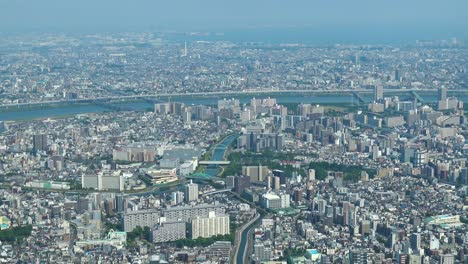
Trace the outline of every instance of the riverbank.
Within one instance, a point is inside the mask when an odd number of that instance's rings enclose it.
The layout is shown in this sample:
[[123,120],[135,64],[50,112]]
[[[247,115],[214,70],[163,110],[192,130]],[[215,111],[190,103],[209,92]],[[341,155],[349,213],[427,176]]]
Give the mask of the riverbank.
[[[68,104],[64,105],[60,103],[58,107],[43,106],[38,109],[30,109],[26,107],[18,109],[13,107],[16,111],[0,111],[0,121],[12,121],[28,119],[47,118],[53,118],[57,116],[71,115],[91,113],[99,113],[109,111],[143,111],[154,108],[154,104],[147,100],[140,100],[130,99],[127,101],[122,101],[108,102],[101,104],[84,103]],[[234,94],[199,96],[186,96],[172,97],[170,101],[175,101],[183,103],[187,105],[217,105],[217,101],[224,98],[238,98],[241,104],[249,103],[251,98],[263,98],[272,97],[276,98],[278,103],[282,104],[295,103],[306,103],[326,105],[327,104],[352,104],[358,102],[351,93],[341,93],[337,91],[332,92],[314,93],[310,92],[306,93],[300,91],[296,93],[260,93]],[[418,91],[418,94],[427,102],[435,102],[437,99],[437,94],[433,92]],[[373,96],[370,90],[366,91],[360,92],[362,98],[366,101],[370,102]],[[410,96],[409,91],[399,92],[386,92],[386,95],[391,96],[397,95],[403,97]],[[449,93],[449,95],[459,95],[459,99],[468,103],[468,91],[465,93],[458,92],[455,94]],[[164,101],[163,98],[158,98],[159,101]]]

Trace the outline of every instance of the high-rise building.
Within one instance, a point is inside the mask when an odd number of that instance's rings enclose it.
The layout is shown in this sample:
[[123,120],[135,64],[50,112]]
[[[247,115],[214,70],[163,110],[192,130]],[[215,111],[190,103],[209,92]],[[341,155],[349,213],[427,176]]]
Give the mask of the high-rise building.
[[274,176],[275,176],[279,177],[280,181],[280,184],[286,184],[286,172],[281,170],[273,170],[272,172]]
[[197,238],[201,237],[206,238],[213,236],[220,235],[225,235],[230,233],[230,229],[229,216],[225,215],[221,216],[217,216],[214,212],[210,212],[208,218],[197,218],[193,219],[191,224],[192,228],[192,238]]
[[381,85],[375,85],[374,88],[374,101],[378,102],[379,101],[384,99],[384,95],[383,86]]
[[33,136],[33,149],[36,151],[43,151],[47,149],[48,142],[46,134],[37,134]]
[[395,69],[394,72],[394,80],[396,81],[400,81],[400,74],[398,69]]
[[444,87],[440,87],[438,90],[438,99],[439,101],[443,101],[447,99],[447,89]]
[[250,177],[244,176],[237,176],[239,177],[235,177],[234,182],[234,191],[237,193],[242,193],[245,189],[250,187]]
[[179,191],[175,191],[177,192],[172,192],[171,197],[172,195],[172,203],[175,204],[179,204],[183,202],[184,200],[184,193]]
[[198,188],[198,184],[196,184],[192,182],[191,182],[185,186],[185,193],[184,191],[185,201],[188,202],[194,201],[198,200],[199,193]]
[[421,247],[421,235],[418,233],[413,233],[410,238],[410,241],[411,247],[413,250],[414,251],[418,251]]
[[269,172],[268,167],[259,165],[260,166],[243,166],[242,169],[242,174],[246,176],[250,177],[251,182],[263,182],[268,173]]

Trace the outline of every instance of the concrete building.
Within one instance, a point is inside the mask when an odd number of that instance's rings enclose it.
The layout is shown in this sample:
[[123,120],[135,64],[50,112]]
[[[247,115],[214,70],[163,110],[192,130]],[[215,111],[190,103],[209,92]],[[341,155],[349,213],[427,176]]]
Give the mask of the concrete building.
[[47,135],[45,134],[37,134],[33,136],[33,150],[38,151],[43,151],[47,149],[48,142]]
[[375,85],[374,88],[374,101],[378,102],[379,101],[384,99],[384,95],[383,86],[381,85]]
[[203,205],[183,206],[171,207],[166,209],[162,211],[162,213],[166,221],[174,221],[181,220],[186,222],[190,222],[190,220],[199,217],[203,218],[208,216],[210,212],[214,212],[218,215],[223,215],[225,212],[225,208],[219,204],[201,204]]
[[122,175],[118,174],[114,174],[100,172],[96,174],[86,175],[82,175],[82,188],[89,188],[97,190],[113,190],[124,191],[124,180]]
[[269,171],[268,167],[260,165],[256,166],[243,166],[242,169],[242,174],[247,176],[250,177],[251,182],[263,182],[266,176],[268,175]]
[[186,185],[185,184],[184,194],[185,200],[186,202],[197,201],[199,197],[199,195],[198,184],[192,183],[192,182]]
[[225,215],[219,216],[214,212],[210,212],[207,218],[197,218],[193,219],[191,224],[192,228],[192,239],[200,237],[207,238],[212,236],[229,234],[230,232],[229,216]]
[[156,243],[162,243],[186,238],[186,223],[182,221],[175,221],[171,222],[165,222],[155,225],[151,230],[151,242]]
[[143,227],[152,227],[156,225],[159,221],[160,216],[160,212],[157,210],[142,210],[138,211],[133,211],[124,213],[122,219],[125,233],[126,232],[130,232],[135,228],[138,226]]
[[262,196],[262,203],[265,208],[270,209],[277,209],[281,208],[282,202],[281,198],[277,195],[274,193],[267,193]]
[[246,188],[250,187],[250,177],[244,176],[238,176],[234,178],[234,191],[237,193],[242,193]]

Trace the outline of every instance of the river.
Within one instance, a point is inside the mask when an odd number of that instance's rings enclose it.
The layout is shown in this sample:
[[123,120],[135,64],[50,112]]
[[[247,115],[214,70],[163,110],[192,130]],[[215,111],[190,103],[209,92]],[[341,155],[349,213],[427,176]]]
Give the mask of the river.
[[[212,161],[221,161],[225,160],[224,157],[227,150],[232,142],[237,139],[238,135],[236,134],[232,134],[223,139],[223,140],[216,145],[211,158]],[[219,171],[219,166],[217,165],[208,165],[206,169],[205,173],[212,177],[214,177],[218,175]]]
[[[104,106],[87,104],[89,105],[74,105],[62,106],[40,109],[27,109],[16,111],[0,112],[0,121],[12,121],[45,118],[50,118],[89,113],[100,113],[110,111],[116,111]],[[286,95],[276,95],[277,103],[310,103],[319,104],[342,103],[355,103],[357,99],[353,99],[352,95],[341,95],[337,94],[321,95],[309,95],[301,96],[288,94]],[[175,100],[189,105],[216,105],[218,100],[224,97],[182,97]],[[125,102],[112,105],[124,110],[141,111],[155,107],[150,103],[146,101],[138,101],[136,102]],[[427,102],[434,102],[436,99],[436,94],[432,93],[419,94]],[[240,96],[238,98],[242,104],[249,102],[252,97]],[[361,96],[367,101],[371,101],[373,95],[368,93]],[[468,95],[462,95],[458,98],[468,103]],[[256,98],[263,98],[268,97],[268,95],[263,95]]]

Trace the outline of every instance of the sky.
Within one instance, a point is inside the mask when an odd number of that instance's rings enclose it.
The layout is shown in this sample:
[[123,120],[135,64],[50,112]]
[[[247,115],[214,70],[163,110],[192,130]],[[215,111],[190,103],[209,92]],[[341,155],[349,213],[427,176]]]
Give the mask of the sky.
[[369,35],[381,32],[380,34],[399,34],[403,31],[407,35],[416,34],[429,39],[448,36],[463,38],[468,36],[468,0],[228,0],[58,0],[0,0],[0,32],[33,31],[59,31],[70,32],[107,30],[112,31],[146,31],[150,30],[163,31],[171,30],[180,31],[214,31],[303,28],[315,29],[322,34],[333,32],[337,35],[344,32]]

